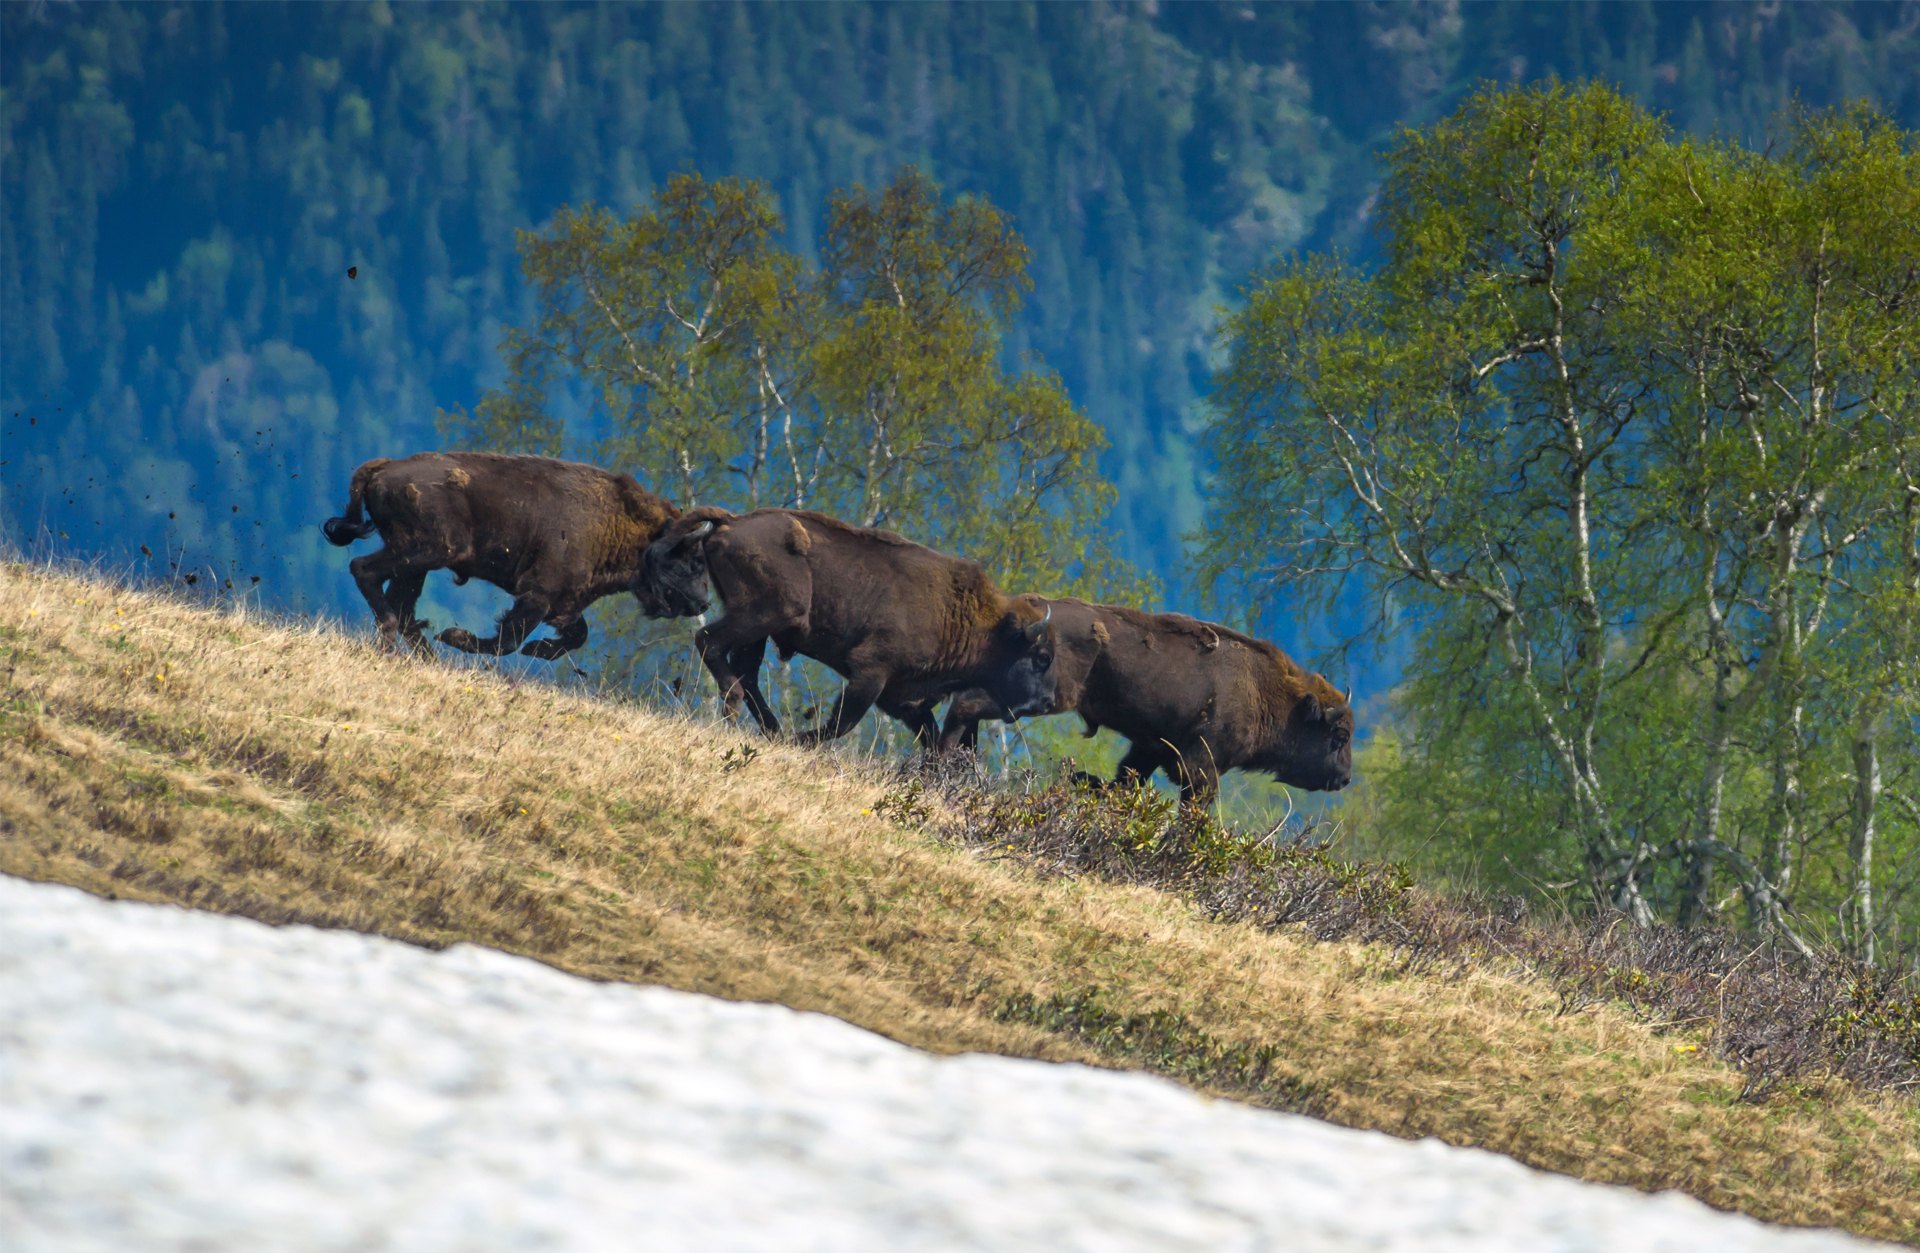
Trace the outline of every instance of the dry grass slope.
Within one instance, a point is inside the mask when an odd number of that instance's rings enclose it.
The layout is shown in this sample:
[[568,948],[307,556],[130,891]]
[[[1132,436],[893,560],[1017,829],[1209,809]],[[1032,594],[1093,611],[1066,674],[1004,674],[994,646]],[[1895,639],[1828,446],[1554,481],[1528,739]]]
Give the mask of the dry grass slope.
[[1920,1243],[1920,1120],[1911,1101],[1863,1095],[1838,1084],[1742,1104],[1739,1074],[1605,1006],[1566,1016],[1545,987],[1484,972],[1413,977],[1378,950],[1209,921],[1174,895],[1083,879],[1047,879],[880,814],[887,778],[860,761],[774,745],[551,687],[382,655],[339,633],[223,615],[98,579],[0,566],[0,871],[125,897],[373,932],[431,946],[468,940],[534,956],[569,971],[822,1010],[916,1046],[1154,1068],[1209,1090],[1355,1125],[1491,1148],[1548,1169],[1651,1189],[1672,1188],[1761,1217]]

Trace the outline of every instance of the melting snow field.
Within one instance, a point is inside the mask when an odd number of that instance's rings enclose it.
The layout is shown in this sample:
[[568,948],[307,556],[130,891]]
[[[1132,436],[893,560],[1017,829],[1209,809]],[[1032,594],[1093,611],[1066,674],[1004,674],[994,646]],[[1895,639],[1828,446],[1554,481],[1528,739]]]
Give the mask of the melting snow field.
[[1447,1250],[1859,1250],[1869,1245],[1832,1233],[1775,1229],[1671,1193],[1654,1196],[1534,1172],[1504,1158],[1207,1100],[1150,1076],[987,1056],[933,1057],[825,1016],[663,990],[583,981],[527,960],[465,945],[437,954],[386,940],[125,902],[0,876],[0,1239],[9,1250],[782,1250]]

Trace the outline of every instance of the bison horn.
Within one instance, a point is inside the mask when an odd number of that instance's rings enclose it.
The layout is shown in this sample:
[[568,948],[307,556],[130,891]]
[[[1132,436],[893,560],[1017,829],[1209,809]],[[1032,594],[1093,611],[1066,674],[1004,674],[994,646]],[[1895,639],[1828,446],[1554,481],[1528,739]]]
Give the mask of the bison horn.
[[1350,683],[1343,695],[1343,703],[1351,705],[1352,689]]
[[1030,640],[1036,642],[1040,640],[1050,621],[1051,615],[1051,605],[1048,603],[1042,618],[1026,628],[1026,634]]
[[688,541],[692,541],[702,539],[713,530],[714,524],[710,521],[703,521],[685,536]]

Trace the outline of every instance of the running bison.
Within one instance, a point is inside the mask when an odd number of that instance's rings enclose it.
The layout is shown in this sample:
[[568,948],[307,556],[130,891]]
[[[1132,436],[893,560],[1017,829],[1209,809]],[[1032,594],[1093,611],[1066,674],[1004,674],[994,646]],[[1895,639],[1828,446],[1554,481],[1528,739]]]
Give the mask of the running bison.
[[[464,652],[503,655],[518,651],[541,660],[557,660],[584,645],[590,631],[583,612],[594,600],[630,589],[648,542],[679,514],[671,504],[641,488],[631,476],[544,457],[455,452],[366,461],[353,473],[346,513],[322,524],[328,541],[344,547],[378,529],[385,547],[351,562],[349,569],[375,615],[384,645],[394,649],[397,634],[424,656],[433,652],[422,636],[431,625],[412,616],[429,571],[451,569],[456,585],[477,577],[515,597],[491,638],[481,639],[456,626],[440,633],[440,641]],[[556,629],[555,637],[521,644],[543,621]]]
[[1055,699],[1054,638],[1047,609],[1002,595],[976,564],[941,554],[887,531],[855,527],[818,513],[767,508],[739,516],[714,508],[695,508],[674,522],[647,550],[633,591],[650,617],[684,617],[704,612],[715,587],[725,608],[723,616],[694,636],[701,656],[718,685],[727,717],[737,717],[742,699],[766,733],[777,734],[780,725],[757,682],[768,639],[785,659],[799,653],[826,664],[849,680],[829,718],[799,739],[816,743],[845,735],[873,705],[912,726],[924,745],[935,739],[934,705],[949,691],[979,687],[1015,716],[1048,710]]
[[[1318,675],[1305,672],[1274,645],[1182,615],[1153,614],[1070,599],[1020,598],[1036,606],[1050,605],[1057,635],[1056,699],[1045,713],[1079,712],[1090,736],[1109,726],[1132,743],[1115,776],[1118,781],[1148,777],[1159,768],[1181,786],[1184,801],[1203,804],[1217,792],[1220,775],[1231,768],[1267,771],[1284,784],[1311,790],[1339,790],[1351,782],[1351,741],[1355,722],[1349,700]],[[1007,716],[1004,707],[985,691],[969,691],[954,697],[939,741],[942,748],[973,745],[980,719]]]

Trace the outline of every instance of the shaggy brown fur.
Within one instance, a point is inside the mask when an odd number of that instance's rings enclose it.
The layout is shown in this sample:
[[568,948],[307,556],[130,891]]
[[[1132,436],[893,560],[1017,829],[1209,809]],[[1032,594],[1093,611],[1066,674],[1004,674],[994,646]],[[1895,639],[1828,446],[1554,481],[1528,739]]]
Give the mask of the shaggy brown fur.
[[[463,651],[500,655],[519,650],[538,659],[556,660],[583,646],[590,632],[583,613],[594,600],[629,589],[647,544],[679,513],[670,503],[641,488],[631,476],[555,459],[470,452],[424,453],[399,460],[375,459],[360,465],[352,477],[346,513],[321,527],[329,541],[342,547],[378,529],[386,547],[350,562],[349,569],[375,615],[384,644],[391,649],[398,634],[425,656],[433,652],[422,636],[431,625],[412,616],[428,572],[449,568],[458,585],[476,577],[516,597],[491,638],[481,639],[456,626],[440,633],[440,641]],[[556,637],[520,645],[543,621],[555,628]]]
[[[1353,716],[1348,700],[1319,675],[1305,672],[1275,646],[1225,627],[1174,614],[1148,614],[1128,608],[1027,596],[1019,598],[1037,606],[1051,605],[1058,637],[1056,701],[1046,713],[1079,712],[1090,736],[1106,725],[1132,742],[1115,778],[1126,780],[1164,769],[1190,802],[1208,799],[1216,792],[1221,773],[1235,768],[1270,771],[1280,782],[1310,790],[1338,790],[1350,783]],[[954,698],[941,737],[941,748],[973,745],[981,718],[1006,716],[989,694],[972,690]]]
[[923,743],[931,744],[936,730],[931,706],[949,691],[981,686],[1002,706],[1022,713],[1045,709],[1054,699],[1053,636],[1042,607],[1004,597],[976,564],[934,552],[891,532],[860,528],[813,512],[766,509],[739,516],[715,508],[698,508],[673,523],[648,550],[633,589],[645,612],[656,618],[704,613],[713,586],[726,608],[723,618],[696,633],[696,643],[721,692],[728,717],[736,716],[743,698],[763,729],[774,734],[780,727],[757,682],[769,638],[785,659],[797,653],[817,659],[850,680],[829,719],[800,738],[816,742],[843,736],[873,706],[911,725]]

